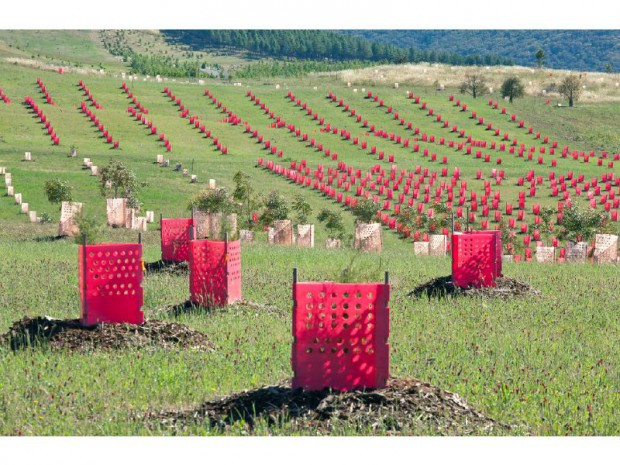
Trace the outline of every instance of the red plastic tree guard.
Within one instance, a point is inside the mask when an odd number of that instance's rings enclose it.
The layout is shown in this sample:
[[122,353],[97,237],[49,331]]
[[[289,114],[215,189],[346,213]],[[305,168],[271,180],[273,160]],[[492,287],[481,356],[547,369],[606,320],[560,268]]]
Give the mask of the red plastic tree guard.
[[189,243],[192,236],[193,218],[168,218],[161,220],[161,240],[162,260],[167,261],[181,262],[188,261],[189,257]]
[[225,306],[241,299],[241,250],[240,241],[229,242],[208,240],[195,240],[190,242],[189,249],[190,284],[190,300],[194,303],[207,306]]
[[385,387],[389,374],[389,306],[390,285],[377,283],[349,284],[326,282],[294,283],[293,290],[293,341],[292,350],[293,388],[302,388],[310,390],[320,390],[326,388],[343,391],[356,389]]
[[455,286],[464,287],[496,287],[496,277],[501,276],[502,251],[500,231],[477,231],[472,233],[456,234],[452,235],[452,278]]
[[113,244],[83,245],[79,247],[79,279],[81,306],[81,316],[80,321],[82,325],[89,326],[101,323],[119,323],[140,324],[144,323],[144,316],[141,310],[143,303],[143,289],[141,284],[143,279],[142,256],[142,244]]

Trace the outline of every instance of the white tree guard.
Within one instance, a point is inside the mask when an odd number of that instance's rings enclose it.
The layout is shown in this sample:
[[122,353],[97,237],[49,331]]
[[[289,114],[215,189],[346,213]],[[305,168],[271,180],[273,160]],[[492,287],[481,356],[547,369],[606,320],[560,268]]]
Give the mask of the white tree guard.
[[72,237],[79,233],[79,227],[76,222],[76,219],[82,215],[83,209],[83,204],[76,202],[69,202],[63,201],[61,204],[61,214],[59,224],[58,236],[65,236]]
[[382,249],[382,245],[381,224],[377,223],[357,223],[355,231],[354,244],[354,248],[360,250],[369,252],[370,251],[375,251],[380,252]]
[[[206,239],[204,238],[224,240],[223,221],[224,217],[223,213],[210,213],[196,209],[193,209],[193,215],[196,234],[196,239]],[[237,233],[237,215],[233,213],[227,216],[227,228],[230,235],[233,236]]]
[[587,256],[587,243],[583,242],[573,243],[569,242],[566,247],[565,262],[568,263],[585,263]]
[[445,256],[447,248],[447,236],[443,235],[429,235],[429,255],[434,256]]
[[273,222],[273,227],[269,231],[268,237],[270,245],[271,244],[288,245],[292,245],[293,241],[293,235],[292,220],[277,220]]
[[128,229],[135,229],[134,227],[137,215],[138,215],[138,210],[134,208],[126,208],[125,211],[125,218],[124,227]]
[[243,242],[253,242],[254,240],[254,231],[243,229],[239,230],[240,236],[240,240]]
[[314,248],[315,243],[314,232],[314,224],[301,224],[297,226],[297,234],[296,241],[297,245],[301,247],[305,247]]
[[336,249],[341,247],[341,241],[340,239],[328,238],[326,241],[326,248],[331,249]]
[[125,227],[125,220],[126,212],[125,214],[127,199],[125,198],[118,198],[114,199],[107,199],[107,223],[109,226],[120,227]]
[[132,224],[132,228],[130,229],[141,231],[147,231],[147,219],[144,215],[144,217],[140,216],[134,216]]
[[414,255],[429,255],[430,253],[430,246],[429,242],[425,241],[418,241],[414,242]]
[[594,262],[599,264],[608,263],[615,263],[618,258],[618,236],[609,234],[596,234],[595,239]]
[[538,246],[536,249],[536,261],[539,263],[553,263],[555,260],[555,247],[548,247]]

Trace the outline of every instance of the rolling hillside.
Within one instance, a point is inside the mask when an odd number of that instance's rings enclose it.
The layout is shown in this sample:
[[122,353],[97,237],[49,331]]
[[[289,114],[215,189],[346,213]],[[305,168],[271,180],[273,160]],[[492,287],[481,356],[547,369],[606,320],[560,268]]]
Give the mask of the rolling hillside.
[[[562,230],[574,204],[579,214],[594,213],[605,231],[618,233],[620,224],[620,133],[620,90],[614,75],[590,73],[584,79],[589,95],[569,109],[549,84],[564,73],[513,67],[485,67],[494,89],[479,99],[458,91],[461,78],[474,68],[431,64],[386,66],[306,75],[300,78],[232,79],[130,75],[127,63],[118,59],[126,43],[138,54],[174,55],[173,61],[208,59],[133,31],[113,54],[115,34],[107,48],[86,32],[58,36],[29,33],[1,49],[0,74],[0,407],[0,435],[61,436],[313,436],[416,436],[431,435],[614,436],[620,431],[618,386],[620,347],[617,265],[585,261],[590,239],[580,245],[582,263],[568,263],[569,236]],[[247,174],[257,199],[277,189],[290,207],[298,194],[312,207],[307,221],[316,225],[314,248],[268,244],[268,232],[256,224],[254,242],[243,242],[239,266],[243,300],[223,308],[191,304],[189,264],[162,265],[162,232],[157,220],[142,231],[107,226],[101,175],[89,163],[100,169],[111,160],[122,161],[138,179],[140,210],[189,223],[191,199],[213,183],[232,192],[237,172]],[[106,336],[108,347],[72,346],[67,333],[52,341],[49,325],[79,317],[81,304],[78,240],[57,237],[60,208],[48,201],[43,187],[50,178],[66,181],[104,244],[141,244],[139,258],[95,258],[90,274],[101,273],[96,292],[134,295],[134,288],[109,289],[105,275],[138,271],[146,322],[170,323],[167,346],[147,338],[140,346],[117,345]],[[451,279],[451,256],[417,256],[415,244],[430,246],[430,234],[450,245],[452,212],[456,229],[500,230],[507,255],[501,273],[526,291],[470,294],[417,295],[414,290]],[[291,360],[298,339],[293,329],[306,319],[306,327],[320,328],[304,352],[331,362],[315,373],[377,370],[373,348],[387,349],[390,383],[403,385],[391,405],[378,390],[351,393],[371,400],[355,411],[334,391],[322,391],[334,402],[313,402],[322,422],[301,415],[291,380],[303,367]],[[389,278],[389,300],[376,307],[368,295],[351,291],[299,292],[293,285],[293,269],[299,270],[299,283],[334,281],[353,286]],[[351,247],[355,221],[352,207],[367,200],[382,235],[382,252],[360,253]],[[344,246],[335,250],[325,245],[330,233],[317,217],[324,207],[343,215]],[[511,104],[499,95],[496,83],[517,72],[531,91]],[[538,245],[552,245],[560,263],[538,263]],[[212,405],[227,395],[243,400],[212,418]],[[58,457],[88,457],[99,451],[88,443],[83,454],[65,446]],[[202,347],[183,342],[188,329],[203,334]],[[142,337],[139,329],[124,328],[128,344]],[[494,427],[474,428],[482,415],[493,420]],[[243,211],[240,223],[253,226],[252,215]],[[297,295],[316,299],[298,307]],[[18,326],[26,327],[23,338],[12,337]],[[443,417],[445,411],[459,413],[461,420]],[[70,43],[86,42],[72,55]],[[295,207],[288,216],[300,224]],[[231,62],[248,56],[221,56]],[[322,297],[335,299],[325,306]]]
[[424,51],[449,52],[464,55],[479,55],[492,54],[513,60],[515,64],[523,66],[536,66],[535,54],[540,47],[545,53],[545,66],[549,68],[582,71],[606,71],[607,65],[616,73],[620,71],[620,31],[616,30],[348,30],[341,33],[401,47],[413,47]]

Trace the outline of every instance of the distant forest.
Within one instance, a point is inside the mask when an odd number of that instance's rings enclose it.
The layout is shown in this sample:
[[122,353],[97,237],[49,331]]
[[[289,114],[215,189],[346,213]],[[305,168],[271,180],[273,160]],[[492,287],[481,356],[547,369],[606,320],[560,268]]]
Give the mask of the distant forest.
[[511,65],[515,62],[510,58],[489,53],[481,54],[477,51],[465,54],[451,50],[423,50],[416,46],[406,46],[386,42],[383,36],[378,40],[371,40],[354,34],[340,34],[335,32],[322,30],[163,30],[162,33],[172,42],[189,46],[192,50],[203,50],[213,48],[227,49],[231,51],[247,51],[259,58],[271,57],[281,59],[347,61],[400,63],[433,62],[460,65]]
[[607,71],[620,72],[620,30],[347,30],[338,32],[345,35],[406,48],[410,47],[427,52],[432,51],[461,55],[475,55],[483,56],[488,54],[500,56],[522,66],[536,66],[535,54],[539,48],[545,52],[545,67],[549,68],[585,71]]

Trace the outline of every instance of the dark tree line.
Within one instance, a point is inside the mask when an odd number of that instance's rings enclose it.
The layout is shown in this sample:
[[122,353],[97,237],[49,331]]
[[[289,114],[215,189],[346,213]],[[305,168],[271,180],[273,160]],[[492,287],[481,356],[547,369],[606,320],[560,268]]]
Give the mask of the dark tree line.
[[200,70],[204,65],[197,61],[181,61],[177,58],[154,55],[131,53],[128,58],[130,62],[131,69],[134,73],[154,76],[159,75],[171,77],[199,77],[201,74]]
[[168,30],[162,31],[170,41],[190,46],[193,50],[202,50],[210,48],[221,48],[231,51],[249,51],[258,56],[285,59],[350,61],[363,61],[399,63],[412,62],[435,62],[459,65],[513,65],[512,60],[497,56],[472,54],[465,56],[456,53],[419,50],[412,47],[406,48],[380,42],[373,42],[359,37],[320,30]]
[[[487,29],[477,30],[464,29],[456,30],[427,30],[423,29],[401,30],[377,30],[347,30],[337,31],[345,35],[351,35],[375,42],[383,42],[402,47],[413,47],[423,50],[440,50],[461,55],[476,54],[484,55],[489,54],[510,58],[516,65],[587,71],[605,71],[609,68],[617,68],[618,58],[618,45],[620,41],[620,30],[567,30],[555,29],[533,30],[529,29],[521,30],[510,29],[506,30]],[[535,56],[539,50],[543,51],[542,55]]]

